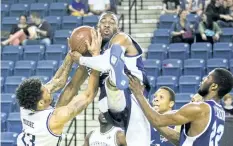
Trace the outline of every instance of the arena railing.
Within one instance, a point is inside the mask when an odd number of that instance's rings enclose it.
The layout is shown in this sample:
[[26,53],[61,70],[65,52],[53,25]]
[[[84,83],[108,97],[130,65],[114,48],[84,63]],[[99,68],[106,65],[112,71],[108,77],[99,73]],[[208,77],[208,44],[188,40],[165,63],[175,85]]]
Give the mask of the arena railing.
[[77,121],[76,117],[74,118],[73,119],[70,124],[68,128],[67,133],[69,133],[73,124],[74,124],[74,128],[75,126],[74,131],[70,139],[71,140],[68,140],[67,135],[66,133],[65,138],[65,146],[71,146],[71,144],[74,138],[74,146],[77,146],[77,130],[76,132],[77,126]]

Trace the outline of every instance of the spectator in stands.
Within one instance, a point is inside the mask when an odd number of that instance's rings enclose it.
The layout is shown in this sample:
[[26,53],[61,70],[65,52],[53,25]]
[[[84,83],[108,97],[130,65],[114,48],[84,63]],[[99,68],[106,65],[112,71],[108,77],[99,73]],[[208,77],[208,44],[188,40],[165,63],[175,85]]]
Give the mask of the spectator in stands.
[[30,36],[29,31],[29,25],[27,23],[27,16],[23,15],[21,15],[19,20],[19,24],[13,25],[13,26],[11,30],[10,35],[8,39],[0,43],[3,45],[9,45],[7,44],[14,45],[20,45],[26,38],[27,40],[27,36]]
[[36,40],[35,39],[40,41],[40,43],[46,46],[50,45],[51,43],[52,34],[53,34],[51,25],[46,21],[42,19],[38,13],[32,13],[30,16],[30,18],[33,24],[31,24],[37,27],[35,29],[37,34],[36,37],[37,38],[35,38],[24,40],[22,44],[25,45],[27,45],[28,41],[32,40]]
[[233,104],[232,106],[233,101],[233,97],[229,94],[228,94],[226,95],[225,95],[223,99],[224,101],[224,109],[227,115],[228,114],[233,115]]
[[89,14],[95,15],[99,15],[104,12],[110,10],[110,0],[88,0],[89,8],[90,12]]
[[178,14],[180,10],[180,4],[179,0],[163,0],[163,9],[162,14]]
[[209,14],[203,14],[202,17],[202,21],[200,22],[198,27],[200,35],[199,33],[197,36],[197,41],[204,42],[209,42],[213,43],[219,40],[220,39],[220,35],[222,32],[220,28],[217,23],[213,21],[212,16]]
[[188,22],[187,23],[186,17],[188,13],[186,10],[181,10],[178,15],[179,21],[173,23],[172,28],[171,26],[171,30],[172,42],[175,43],[179,43],[183,42],[191,44],[192,42],[193,44],[194,36],[193,38],[194,30],[194,26],[192,25]]
[[204,7],[204,1],[202,0],[188,0],[188,11],[191,13],[196,14],[200,16],[202,14]]
[[218,20],[218,23],[220,27],[233,27],[233,0],[225,0],[223,4],[224,10],[224,12],[226,16],[224,16],[228,19],[224,19]]
[[72,16],[83,16],[87,15],[85,11],[85,4],[84,4],[79,0],[72,0],[72,2],[68,7],[69,10]]

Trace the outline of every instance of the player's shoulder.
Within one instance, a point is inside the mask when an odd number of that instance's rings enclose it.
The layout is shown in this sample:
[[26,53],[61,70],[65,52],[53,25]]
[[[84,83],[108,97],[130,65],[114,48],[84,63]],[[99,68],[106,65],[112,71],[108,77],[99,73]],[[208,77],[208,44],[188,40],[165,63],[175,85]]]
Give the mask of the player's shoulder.
[[209,112],[210,110],[210,106],[205,102],[202,101],[198,102],[192,102],[185,105],[182,107],[185,109],[188,111],[188,110],[192,110],[194,112],[198,113]]
[[123,32],[121,32],[117,33],[117,34],[113,36],[112,41],[112,42],[117,41],[124,41],[131,42],[131,39],[129,35]]

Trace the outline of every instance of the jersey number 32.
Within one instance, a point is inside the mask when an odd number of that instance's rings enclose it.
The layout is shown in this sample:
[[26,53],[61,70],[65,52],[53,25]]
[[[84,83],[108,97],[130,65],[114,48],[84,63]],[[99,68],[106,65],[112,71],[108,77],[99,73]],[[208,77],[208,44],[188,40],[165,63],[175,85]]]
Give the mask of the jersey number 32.
[[216,121],[215,121],[212,127],[212,133],[211,131],[209,146],[218,146],[219,145],[219,141],[220,141],[222,136],[224,132],[224,125],[220,124],[221,125],[217,125]]

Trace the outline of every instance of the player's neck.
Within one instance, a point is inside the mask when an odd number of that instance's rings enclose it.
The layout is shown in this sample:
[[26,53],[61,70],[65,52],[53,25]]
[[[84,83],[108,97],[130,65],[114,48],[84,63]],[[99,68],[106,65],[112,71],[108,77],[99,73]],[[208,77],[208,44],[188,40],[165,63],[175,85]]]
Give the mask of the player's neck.
[[100,125],[100,131],[101,133],[105,133],[110,130],[113,126],[112,124],[103,124],[105,125]]
[[215,94],[217,93],[210,93],[204,97],[204,100],[213,100],[217,102],[218,104],[220,100],[220,98],[218,97],[219,96]]

